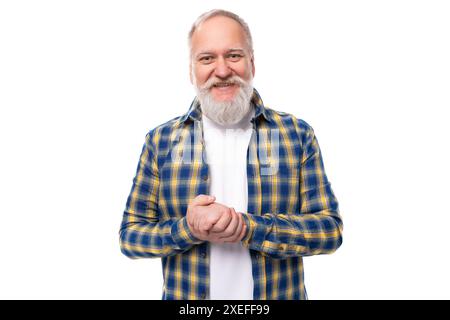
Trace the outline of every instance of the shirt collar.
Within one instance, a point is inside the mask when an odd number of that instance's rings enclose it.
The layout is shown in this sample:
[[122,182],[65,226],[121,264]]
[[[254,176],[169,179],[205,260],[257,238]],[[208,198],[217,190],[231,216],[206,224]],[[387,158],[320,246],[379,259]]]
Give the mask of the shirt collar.
[[[270,122],[272,120],[267,110],[264,105],[262,100],[257,90],[253,88],[253,93],[251,101],[255,108],[255,112],[251,122],[253,122],[261,116]],[[200,121],[202,116],[202,112],[200,106],[197,96],[193,101],[187,113],[186,113],[180,118],[179,123],[183,123],[189,119],[194,120]]]

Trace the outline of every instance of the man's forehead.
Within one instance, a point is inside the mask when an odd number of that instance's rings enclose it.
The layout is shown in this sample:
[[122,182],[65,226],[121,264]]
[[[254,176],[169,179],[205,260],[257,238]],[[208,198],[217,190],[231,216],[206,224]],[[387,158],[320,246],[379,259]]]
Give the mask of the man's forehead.
[[229,48],[225,48],[224,50],[218,50],[218,48],[200,48],[196,54],[197,55],[210,54],[214,54],[218,52],[216,51],[222,51],[225,53],[243,53],[245,52],[245,48],[243,47],[233,47]]
[[231,37],[236,38],[245,39],[245,33],[243,29],[239,23],[232,19],[227,17],[213,17],[201,23],[194,32],[192,37],[193,41],[204,40],[211,40],[216,38],[220,38],[217,40],[227,40],[225,38],[229,38]]
[[197,27],[195,32],[193,33],[198,32],[207,31],[214,28],[221,29],[238,29],[243,32],[244,32],[241,25],[235,20],[229,17],[223,16],[214,16],[200,23]]
[[222,52],[229,51],[234,49],[243,50],[246,48],[246,39],[244,30],[239,23],[232,19],[227,17],[223,17],[214,17],[203,22],[197,28],[192,37],[192,46],[196,53],[201,52],[217,51],[218,50]]

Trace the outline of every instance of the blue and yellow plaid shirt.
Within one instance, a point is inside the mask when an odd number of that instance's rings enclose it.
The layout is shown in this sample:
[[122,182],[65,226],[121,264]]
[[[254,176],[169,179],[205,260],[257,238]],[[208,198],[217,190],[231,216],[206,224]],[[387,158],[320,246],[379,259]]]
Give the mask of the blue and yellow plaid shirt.
[[[313,130],[307,123],[288,114],[275,111],[264,106],[258,93],[255,89],[252,100],[255,111],[252,136],[249,144],[247,156],[248,210],[243,216],[249,230],[241,243],[250,250],[254,284],[253,299],[306,299],[302,256],[333,253],[342,243],[342,221],[339,214],[338,203],[325,173],[320,149]],[[146,258],[161,257],[164,280],[163,299],[204,299],[208,296],[209,284],[209,243],[195,238],[188,227],[185,215],[189,202],[199,194],[209,194],[210,180],[202,136],[201,113],[199,102],[195,99],[187,113],[153,129],[147,134],[130,194],[127,201],[120,232],[120,241],[122,253],[131,258]]]

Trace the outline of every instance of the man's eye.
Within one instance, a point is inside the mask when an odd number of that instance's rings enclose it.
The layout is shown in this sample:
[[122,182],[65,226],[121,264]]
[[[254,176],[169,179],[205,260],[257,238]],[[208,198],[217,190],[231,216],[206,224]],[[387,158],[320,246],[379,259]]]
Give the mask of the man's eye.
[[238,54],[230,54],[229,57],[231,61],[238,61],[241,57],[242,59],[242,55]]
[[213,61],[213,57],[209,56],[205,56],[205,57],[200,58],[200,62],[205,63],[209,63]]

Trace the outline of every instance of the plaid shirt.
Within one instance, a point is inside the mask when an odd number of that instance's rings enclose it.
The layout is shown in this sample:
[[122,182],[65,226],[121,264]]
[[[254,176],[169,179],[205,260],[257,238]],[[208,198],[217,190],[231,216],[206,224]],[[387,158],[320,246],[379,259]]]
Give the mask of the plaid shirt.
[[[252,120],[253,130],[247,154],[248,210],[243,216],[249,230],[241,243],[250,250],[254,284],[253,299],[306,299],[302,257],[333,252],[342,244],[342,221],[339,214],[338,203],[325,173],[320,149],[313,130],[307,123],[288,114],[275,111],[264,106],[258,93],[255,89],[251,100],[256,112]],[[153,129],[147,134],[130,194],[127,201],[120,232],[120,241],[122,253],[131,258],[146,258],[161,257],[164,280],[163,299],[204,299],[208,296],[209,284],[209,243],[195,238],[188,227],[185,215],[189,202],[199,194],[209,194],[210,180],[202,135],[201,109],[195,99],[187,113]]]

